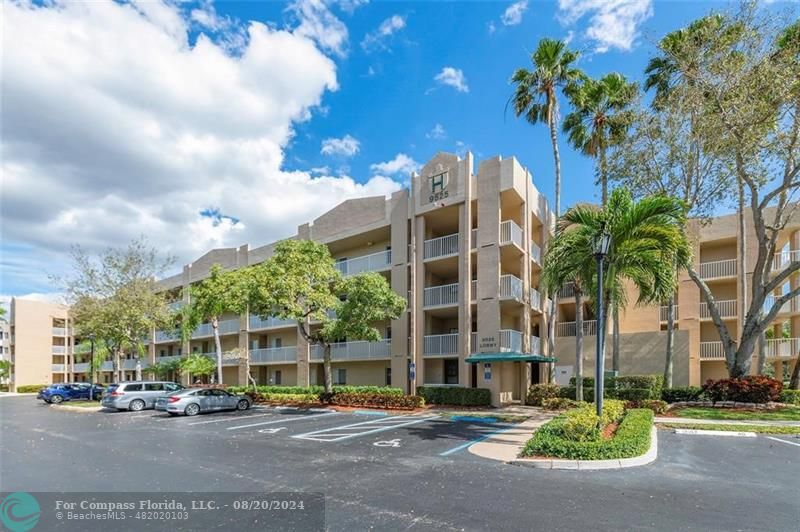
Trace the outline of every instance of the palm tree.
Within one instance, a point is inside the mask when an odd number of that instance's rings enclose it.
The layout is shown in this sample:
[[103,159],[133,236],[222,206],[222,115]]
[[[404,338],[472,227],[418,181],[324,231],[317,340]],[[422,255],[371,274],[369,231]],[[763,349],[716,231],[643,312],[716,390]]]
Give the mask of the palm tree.
[[[561,178],[560,158],[557,139],[559,114],[558,91],[563,91],[586,76],[572,65],[577,61],[579,54],[570,50],[563,41],[545,38],[540,41],[535,52],[530,56],[534,69],[518,68],[510,80],[516,87],[510,101],[517,117],[523,116],[531,124],[544,123],[548,126],[552,145],[555,170],[555,214],[557,219],[560,213]],[[552,357],[555,353],[555,317],[557,305],[557,287],[552,293],[548,317],[548,354]],[[551,364],[551,379],[556,368]]]
[[[593,293],[601,281],[606,301],[615,301],[623,309],[627,304],[624,282],[629,281],[639,290],[637,304],[651,304],[662,301],[676,288],[675,265],[686,266],[691,259],[691,248],[683,232],[685,214],[681,200],[665,196],[650,196],[635,203],[627,189],[613,190],[605,207],[583,204],[570,208],[559,220],[556,234],[547,253],[544,275],[545,282],[555,284],[567,279],[579,279],[588,293]],[[592,248],[592,237],[604,229],[610,234],[612,240],[604,279],[599,282],[594,271],[595,266]],[[607,318],[608,306],[603,309],[603,317]]]

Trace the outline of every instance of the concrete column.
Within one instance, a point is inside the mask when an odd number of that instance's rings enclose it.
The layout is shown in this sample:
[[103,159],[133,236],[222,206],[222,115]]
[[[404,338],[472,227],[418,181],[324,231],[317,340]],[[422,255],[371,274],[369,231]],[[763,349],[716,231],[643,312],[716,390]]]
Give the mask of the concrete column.
[[412,229],[415,233],[415,263],[410,266],[415,269],[415,285],[413,289],[415,293],[415,306],[412,318],[414,322],[414,334],[412,338],[411,358],[414,362],[416,367],[415,378],[410,380],[410,387],[414,391],[425,382],[424,373],[423,343],[425,332],[425,324],[423,307],[424,303],[425,271],[423,260],[424,243],[426,235],[426,225],[424,216],[415,216]]
[[[408,222],[409,204],[409,192],[405,190],[393,195],[392,201],[396,201],[393,206],[391,214],[391,285],[393,290],[408,301],[409,297],[409,275],[408,264],[409,226]],[[391,322],[392,331],[391,352],[391,385],[402,389],[407,393],[415,393],[408,388],[409,332],[409,322],[412,310],[408,307],[400,318]]]
[[[459,382],[461,386],[469,387],[471,383],[470,375],[471,369],[466,361],[471,351],[471,326],[472,322],[471,295],[471,217],[471,203],[468,192],[464,202],[458,206],[459,230],[459,257],[458,261],[459,275],[459,296],[458,319],[459,341]],[[467,178],[467,191],[469,179]]]

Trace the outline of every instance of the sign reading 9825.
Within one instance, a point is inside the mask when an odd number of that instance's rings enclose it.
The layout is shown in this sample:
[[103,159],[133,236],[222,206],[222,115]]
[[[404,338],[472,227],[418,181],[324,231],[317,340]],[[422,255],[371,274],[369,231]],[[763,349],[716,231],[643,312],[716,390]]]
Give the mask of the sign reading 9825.
[[449,192],[447,189],[449,178],[448,172],[439,174],[428,177],[430,189],[429,202],[439,201],[448,197],[449,197]]

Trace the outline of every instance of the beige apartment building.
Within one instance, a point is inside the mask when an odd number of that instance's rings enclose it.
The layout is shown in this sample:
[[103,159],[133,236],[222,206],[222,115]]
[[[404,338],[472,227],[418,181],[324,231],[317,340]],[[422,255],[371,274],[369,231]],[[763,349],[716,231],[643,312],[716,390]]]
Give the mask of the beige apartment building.
[[[411,178],[411,188],[390,195],[349,200],[299,228],[293,238],[311,239],[326,244],[344,276],[372,270],[384,276],[396,292],[408,300],[408,311],[397,320],[376,324],[385,337],[379,342],[349,341],[332,346],[334,383],[357,385],[391,385],[411,391],[422,385],[490,388],[494,405],[523,400],[529,384],[548,381],[553,363],[557,382],[566,383],[573,374],[575,354],[575,302],[570,286],[563,287],[558,298],[555,359],[546,358],[548,297],[539,287],[543,250],[555,225],[545,197],[536,189],[529,172],[514,158],[491,158],[476,164],[468,152],[464,158],[440,152]],[[322,350],[305,343],[294,322],[271,317],[228,314],[219,323],[224,356],[223,381],[232,384],[247,384],[248,374],[260,384],[299,385],[322,384]],[[11,324],[16,384],[34,384],[87,379],[86,343],[70,339],[66,308],[17,299],[12,303]],[[675,385],[695,384],[725,375],[724,358],[718,336],[696,286],[684,273],[678,286],[675,340]],[[742,307],[737,290],[737,234],[734,216],[723,216],[695,230],[695,266],[710,286],[735,334]],[[620,315],[620,369],[623,374],[662,374],[666,341],[666,307],[630,307]],[[251,249],[248,245],[212,250],[160,283],[179,307],[183,288],[206,277],[214,263],[232,269],[257,264],[271,257],[275,243]],[[141,367],[193,353],[213,354],[214,344],[210,324],[201,324],[186,343],[167,331],[154,331],[148,342],[148,359],[138,361]],[[800,347],[800,303],[792,301],[776,319],[773,338],[767,341],[767,353],[778,374],[787,370]],[[774,257],[776,271],[800,256],[800,223],[795,223],[781,235],[782,251]],[[596,326],[588,303],[584,311],[586,374],[593,372]],[[123,378],[135,379],[137,359],[123,360]],[[105,363],[100,381],[113,381],[110,361]],[[748,246],[748,268],[754,263],[755,247]],[[795,288],[800,278],[796,273],[788,284]]]

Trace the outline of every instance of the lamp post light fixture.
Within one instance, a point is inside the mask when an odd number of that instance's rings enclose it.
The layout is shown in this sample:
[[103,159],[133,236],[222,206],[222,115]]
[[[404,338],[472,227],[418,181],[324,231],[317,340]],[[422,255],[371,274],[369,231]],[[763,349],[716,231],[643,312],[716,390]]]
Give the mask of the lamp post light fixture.
[[89,394],[89,399],[91,402],[94,398],[94,395],[93,395],[96,377],[96,372],[94,356],[94,348],[95,338],[96,338],[94,334],[89,334],[88,337],[91,346],[90,351],[90,372],[91,378]]
[[595,389],[595,400],[596,410],[598,417],[602,417],[603,405],[604,383],[604,363],[603,348],[605,340],[604,305],[603,297],[604,287],[604,261],[609,252],[611,241],[611,236],[605,231],[605,223],[603,223],[599,231],[592,239],[592,250],[597,263],[597,286],[596,303],[597,319]]

